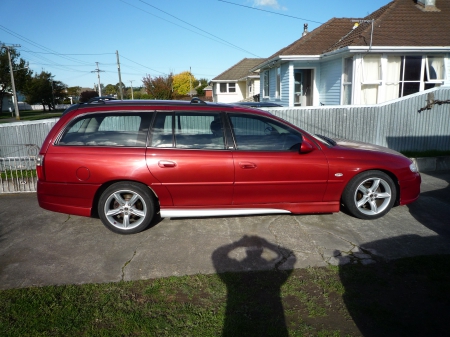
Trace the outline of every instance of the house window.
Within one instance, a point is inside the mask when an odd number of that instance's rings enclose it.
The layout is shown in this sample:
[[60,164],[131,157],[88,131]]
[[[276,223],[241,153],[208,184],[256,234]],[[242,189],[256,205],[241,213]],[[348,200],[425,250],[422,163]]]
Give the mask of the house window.
[[236,83],[220,83],[220,92],[223,93],[235,93],[236,91]]
[[429,89],[436,86],[440,86],[444,80],[445,76],[444,67],[444,56],[428,56],[426,60],[426,71],[424,75],[425,89]]
[[343,105],[350,105],[352,102],[352,90],[353,68],[353,57],[349,57],[344,59],[344,63],[343,84]]
[[380,55],[365,55],[363,58],[362,81],[361,86],[361,104],[374,104],[378,103],[378,93],[379,87],[381,83],[381,59]]
[[269,70],[268,70],[264,72],[264,78],[263,76],[264,84],[264,89],[263,96],[265,97],[269,97],[270,93],[270,89],[269,82],[270,79],[269,74]]
[[279,67],[275,70],[277,71],[276,86],[276,97],[279,98],[281,97],[281,67]]
[[439,55],[431,56],[393,56],[389,55],[387,61],[387,67],[385,83],[386,84],[385,95],[385,100],[389,100],[405,96],[441,85],[444,80],[445,75],[444,68],[444,57]]

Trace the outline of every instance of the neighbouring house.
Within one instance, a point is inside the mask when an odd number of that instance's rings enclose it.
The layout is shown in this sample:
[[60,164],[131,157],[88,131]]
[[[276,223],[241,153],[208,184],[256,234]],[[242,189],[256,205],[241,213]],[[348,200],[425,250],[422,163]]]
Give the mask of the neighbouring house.
[[209,99],[210,98],[211,100],[213,96],[213,92],[212,87],[213,86],[209,85],[207,86],[203,89],[205,94],[205,97]]
[[362,19],[342,18],[333,18],[309,33],[305,24],[302,37],[274,54],[250,70],[259,72],[261,83],[261,101],[273,101],[285,106],[356,105],[377,104],[431,88],[444,85],[450,85],[450,0],[395,0]]
[[264,58],[245,58],[230,68],[211,80],[212,92],[214,102],[229,103],[247,100],[253,100],[253,96],[260,94],[260,82],[259,73],[250,71],[250,70],[263,62]]

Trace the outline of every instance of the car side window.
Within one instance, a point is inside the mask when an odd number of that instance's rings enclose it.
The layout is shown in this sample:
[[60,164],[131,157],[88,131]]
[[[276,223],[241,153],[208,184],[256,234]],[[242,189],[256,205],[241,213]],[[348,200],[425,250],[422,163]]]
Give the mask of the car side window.
[[213,150],[225,149],[223,126],[222,120],[219,113],[176,112],[172,113],[161,112],[157,114],[152,131],[152,147],[174,147],[182,149],[215,149]]
[[74,146],[106,146],[145,147],[148,127],[148,119],[138,114],[128,114],[113,114],[109,115],[103,114],[98,114],[88,115],[76,120],[67,127],[63,135],[57,145]]
[[298,151],[302,141],[302,135],[297,131],[279,122],[266,117],[242,114],[228,114],[231,124],[236,145],[238,150],[257,151]]

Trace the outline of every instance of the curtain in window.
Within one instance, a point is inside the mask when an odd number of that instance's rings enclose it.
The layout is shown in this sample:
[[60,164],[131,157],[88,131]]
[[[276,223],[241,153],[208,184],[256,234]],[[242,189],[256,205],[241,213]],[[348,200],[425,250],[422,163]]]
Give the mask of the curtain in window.
[[361,91],[361,104],[376,104],[378,96],[378,90],[380,82],[380,55],[366,55],[363,59],[363,70],[362,75],[363,75]]
[[387,65],[387,70],[385,76],[385,101],[393,100],[399,97],[399,83],[401,75],[401,56],[388,56]]
[[428,56],[428,72],[429,70],[428,76],[428,80],[443,80],[444,78],[444,58],[441,56]]

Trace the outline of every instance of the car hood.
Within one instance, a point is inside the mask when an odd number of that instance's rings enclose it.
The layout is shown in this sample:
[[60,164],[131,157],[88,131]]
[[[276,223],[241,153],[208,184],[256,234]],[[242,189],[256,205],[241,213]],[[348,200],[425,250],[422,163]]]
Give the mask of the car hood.
[[400,156],[407,158],[405,156],[398,152],[394,150],[385,147],[367,143],[350,140],[346,139],[334,138],[333,139],[337,144],[338,145],[342,147],[363,150],[365,150],[381,152]]

